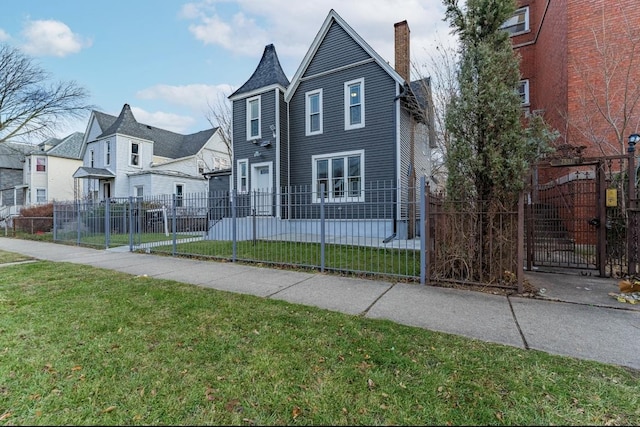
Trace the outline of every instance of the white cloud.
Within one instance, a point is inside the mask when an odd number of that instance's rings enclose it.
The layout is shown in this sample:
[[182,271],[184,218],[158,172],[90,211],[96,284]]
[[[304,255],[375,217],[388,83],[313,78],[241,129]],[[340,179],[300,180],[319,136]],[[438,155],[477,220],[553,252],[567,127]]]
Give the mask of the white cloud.
[[189,28],[195,38],[206,44],[219,46],[234,53],[257,57],[261,55],[265,45],[273,42],[284,68],[286,63],[294,68],[298,66],[330,10],[334,9],[381,57],[393,65],[394,59],[394,23],[407,20],[411,33],[412,60],[417,64],[423,63],[439,43],[450,44],[452,40],[448,23],[443,21],[445,9],[440,1],[406,0],[327,0],[312,2],[292,2],[288,0],[204,0],[186,4],[181,11],[181,17],[193,21]]
[[163,85],[156,85],[137,92],[136,97],[147,100],[161,100],[166,102],[171,105],[185,107],[195,112],[205,114],[208,110],[208,104],[215,105],[221,97],[226,97],[235,89],[230,86],[225,84],[217,85],[194,84],[190,85],[179,86]]
[[134,116],[139,123],[154,126],[158,128],[182,134],[186,133],[189,128],[194,125],[196,121],[194,118],[173,113],[169,113],[158,111],[152,113],[137,107],[132,106],[131,109]]
[[32,21],[28,21],[22,33],[25,41],[22,47],[25,52],[32,55],[52,56],[63,57],[78,52],[83,48],[91,46],[92,41],[84,38],[72,32],[70,28],[62,22],[53,20],[36,20]]

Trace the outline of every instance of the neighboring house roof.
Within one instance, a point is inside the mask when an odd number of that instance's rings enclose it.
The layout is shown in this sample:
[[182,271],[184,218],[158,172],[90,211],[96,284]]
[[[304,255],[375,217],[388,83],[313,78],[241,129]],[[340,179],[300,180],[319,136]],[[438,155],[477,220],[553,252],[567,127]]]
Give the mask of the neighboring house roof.
[[273,44],[269,44],[265,48],[259,64],[250,78],[242,86],[229,96],[229,99],[236,98],[240,95],[246,94],[270,86],[281,86],[284,91],[291,84],[283,71],[280,64],[275,48]]
[[24,160],[26,155],[35,150],[36,150],[37,146],[31,144],[27,144],[6,142],[2,142],[0,145],[0,168],[7,169],[23,169]]
[[316,54],[318,49],[328,32],[334,22],[342,27],[344,31],[370,55],[380,67],[384,69],[398,84],[405,84],[405,81],[395,69],[385,60],[361,37],[339,16],[335,10],[331,9],[318,33],[312,43],[307,53],[291,81],[291,83],[288,87],[285,94],[285,100],[289,102],[307,68]]
[[196,178],[199,179],[205,179],[201,177],[195,177],[186,173],[176,171],[164,170],[154,170],[148,169],[150,170],[144,170],[127,174],[127,176],[153,175],[157,175],[177,177],[192,179]]
[[116,176],[112,172],[107,169],[86,167],[81,167],[73,174],[73,178],[91,178],[95,179],[100,178],[113,178]]
[[184,135],[165,130],[138,122],[135,118],[128,103],[124,105],[118,118],[94,111],[94,115],[101,128],[106,128],[97,138],[102,138],[110,135],[119,134],[125,135],[147,140],[154,141],[153,154],[157,156],[175,159],[195,155],[207,142],[219,128],[212,128],[192,134]]
[[80,132],[76,132],[61,140],[52,148],[46,151],[46,155],[79,160],[82,159],[82,153],[84,134]]

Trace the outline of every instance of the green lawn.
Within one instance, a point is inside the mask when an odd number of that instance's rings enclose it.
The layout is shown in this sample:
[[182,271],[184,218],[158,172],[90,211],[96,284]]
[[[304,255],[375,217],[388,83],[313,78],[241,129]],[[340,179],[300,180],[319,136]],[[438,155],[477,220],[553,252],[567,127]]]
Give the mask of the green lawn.
[[[381,276],[420,277],[420,254],[418,250],[413,250],[330,244],[325,244],[325,267],[329,270],[373,273]],[[281,265],[285,264],[312,267],[320,266],[321,245],[319,243],[305,242],[256,240],[255,242],[249,241],[238,241],[236,247],[236,256],[237,260],[257,261]],[[181,255],[200,256],[227,259],[231,259],[233,255],[233,246],[231,241],[219,241],[204,240],[191,242],[176,244],[176,252]],[[152,252],[172,253],[173,249],[172,245],[152,247]]]
[[[640,372],[623,368],[488,343],[401,325],[246,295],[230,293],[73,264],[41,261],[0,267],[0,421],[6,425],[445,425],[640,425]],[[0,264],[17,261],[21,256],[0,251]]]

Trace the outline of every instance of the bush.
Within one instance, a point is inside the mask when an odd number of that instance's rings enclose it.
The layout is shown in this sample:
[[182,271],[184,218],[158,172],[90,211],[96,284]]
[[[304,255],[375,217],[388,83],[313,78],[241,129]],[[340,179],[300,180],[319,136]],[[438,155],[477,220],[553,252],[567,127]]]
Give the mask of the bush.
[[53,218],[53,205],[51,202],[50,204],[33,206],[34,207],[22,208],[19,215],[22,217],[49,217]]

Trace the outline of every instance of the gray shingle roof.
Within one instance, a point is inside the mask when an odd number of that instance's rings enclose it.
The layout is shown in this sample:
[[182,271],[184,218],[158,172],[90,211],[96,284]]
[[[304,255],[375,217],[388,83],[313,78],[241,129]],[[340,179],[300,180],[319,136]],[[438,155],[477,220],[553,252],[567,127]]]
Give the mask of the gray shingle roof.
[[72,159],[82,159],[82,153],[84,134],[80,132],[76,132],[63,139],[52,148],[46,152],[48,155]]
[[2,142],[0,145],[0,168],[13,169],[22,169],[25,155],[33,151],[38,151],[37,146],[35,145],[18,143]]
[[196,154],[206,143],[216,131],[219,128],[212,128],[191,134],[185,135],[180,134],[137,122],[128,104],[124,104],[120,114],[117,118],[103,113],[93,112],[101,128],[105,129],[98,138],[116,134],[120,134],[153,141],[154,143],[153,149],[154,155],[173,159],[191,156]]
[[258,89],[276,84],[282,86],[286,89],[289,85],[289,81],[282,69],[276,52],[273,44],[269,44],[265,48],[260,62],[251,77],[237,90],[229,96],[229,98],[253,91]]

